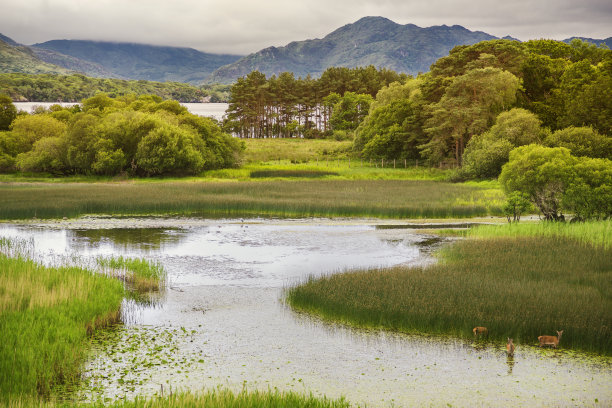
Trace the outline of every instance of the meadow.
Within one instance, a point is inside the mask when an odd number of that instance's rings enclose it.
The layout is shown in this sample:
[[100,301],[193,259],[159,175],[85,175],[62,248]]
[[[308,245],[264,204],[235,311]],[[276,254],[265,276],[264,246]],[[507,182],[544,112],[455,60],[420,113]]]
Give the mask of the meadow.
[[555,334],[557,330],[564,330],[560,347],[612,355],[612,263],[612,248],[608,245],[596,244],[558,235],[506,236],[498,232],[494,236],[481,239],[469,239],[456,242],[439,253],[439,263],[425,268],[398,267],[376,270],[352,271],[307,281],[286,291],[288,302],[295,309],[315,314],[323,318],[358,326],[432,335],[449,335],[461,338],[473,338],[472,328],[478,325],[489,328],[489,341],[504,342],[508,336],[514,338],[515,344],[537,345],[537,336]]

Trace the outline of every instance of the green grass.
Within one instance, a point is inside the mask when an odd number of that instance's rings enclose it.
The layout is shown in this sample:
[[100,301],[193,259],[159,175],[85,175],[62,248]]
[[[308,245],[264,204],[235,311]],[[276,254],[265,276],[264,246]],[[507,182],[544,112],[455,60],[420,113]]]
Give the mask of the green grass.
[[277,138],[279,139],[243,139],[246,145],[246,149],[244,155],[244,162],[249,163],[266,162],[275,161],[280,159],[289,161],[295,163],[301,163],[318,160],[323,161],[326,159],[347,158],[352,150],[352,141],[339,141],[323,139],[317,140]]
[[612,220],[605,221],[579,222],[578,223],[556,222],[546,222],[530,223],[526,222],[497,225],[485,225],[479,226],[468,231],[467,236],[483,238],[500,237],[564,237],[576,240],[582,243],[589,244],[608,249],[612,248]]
[[[119,309],[124,293],[122,282],[76,267],[45,267],[23,257],[11,258],[0,251],[0,405],[11,400],[29,399],[41,397],[48,398],[57,387],[78,383],[80,379],[80,367],[86,355],[88,346],[88,334],[97,328],[116,323],[119,318]],[[5,239],[0,244],[6,250],[12,245]]]
[[152,291],[157,291],[164,288],[167,280],[167,275],[161,264],[149,261],[139,258],[125,258],[120,256],[118,257],[98,257],[96,260],[98,265],[105,268],[109,268],[120,272],[119,276],[138,292],[140,293]]
[[488,327],[491,341],[505,341],[506,337],[513,337],[516,343],[535,345],[539,335],[556,334],[555,330],[565,330],[559,347],[591,351],[612,356],[612,249],[597,247],[570,238],[537,236],[537,237],[470,239],[458,242],[441,252],[441,263],[425,268],[396,267],[388,269],[348,272],[310,280],[288,290],[287,300],[296,309],[316,314],[324,318],[361,326],[394,330],[471,338],[473,326]]
[[289,217],[341,216],[354,217],[411,218],[460,218],[500,214],[504,200],[503,193],[498,189],[425,180],[301,180],[297,181],[278,180],[270,181],[227,183],[201,182],[133,183],[114,183],[8,184],[0,185],[0,219],[54,218],[73,217],[88,214],[134,215],[171,214],[213,216],[246,216],[251,215]]
[[154,397],[148,398],[138,397],[133,400],[119,401],[111,403],[96,402],[88,404],[82,403],[65,403],[41,402],[28,400],[20,401],[14,401],[8,406],[15,407],[37,406],[41,408],[73,407],[92,408],[102,407],[115,408],[188,408],[192,407],[221,408],[344,408],[350,407],[349,403],[343,399],[331,399],[300,394],[294,392],[268,391],[243,391],[236,393],[226,389],[218,389],[200,393],[182,392],[163,397]]
[[333,176],[338,175],[338,173],[329,171],[315,170],[302,170],[290,169],[288,170],[263,170],[251,171],[250,176],[252,178],[318,178],[328,176]]

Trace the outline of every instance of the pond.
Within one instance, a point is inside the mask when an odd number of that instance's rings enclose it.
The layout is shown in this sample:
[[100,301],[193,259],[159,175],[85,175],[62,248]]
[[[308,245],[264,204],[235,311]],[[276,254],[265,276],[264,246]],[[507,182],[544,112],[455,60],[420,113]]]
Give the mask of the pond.
[[223,386],[235,390],[276,388],[335,398],[343,396],[352,403],[373,406],[421,406],[426,405],[481,406],[565,406],[612,405],[612,371],[610,360],[559,349],[542,351],[535,347],[519,344],[513,360],[506,359],[504,344],[486,345],[465,341],[360,330],[324,322],[294,312],[283,303],[284,289],[311,276],[334,273],[349,269],[407,264],[420,265],[432,262],[431,248],[446,244],[414,229],[376,228],[377,220],[216,220],[157,218],[93,218],[25,224],[0,224],[0,235],[31,240],[39,258],[50,263],[58,259],[91,259],[100,255],[142,257],[161,262],[169,273],[169,288],[148,306],[125,300],[123,327],[101,333],[86,368],[87,387],[78,394],[81,399],[103,398],[116,399],[186,389],[195,391]]

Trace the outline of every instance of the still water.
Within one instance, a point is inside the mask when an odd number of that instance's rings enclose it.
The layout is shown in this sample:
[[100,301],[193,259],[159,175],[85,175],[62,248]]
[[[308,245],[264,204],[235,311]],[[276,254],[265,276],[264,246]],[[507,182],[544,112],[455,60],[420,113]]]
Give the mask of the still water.
[[[180,103],[187,108],[189,112],[196,115],[214,118],[221,121],[228,107],[228,103]],[[79,104],[78,103],[58,102],[14,102],[14,104],[19,111],[24,111],[30,114],[35,107],[40,106],[47,108],[54,104],[58,104],[62,106],[68,107]]]
[[485,345],[464,341],[359,330],[327,323],[294,312],[283,303],[284,288],[312,276],[352,269],[403,264],[420,265],[432,262],[430,246],[421,245],[431,237],[410,229],[376,229],[374,222],[314,220],[215,220],[143,218],[133,219],[89,218],[78,220],[24,225],[0,224],[0,235],[31,240],[40,259],[50,263],[58,259],[92,259],[101,255],[141,257],[161,262],[169,273],[169,288],[150,306],[124,301],[124,328],[102,334],[86,367],[87,388],[80,393],[80,398],[129,398],[181,389],[199,390],[221,386],[235,389],[290,390],[335,398],[345,396],[350,403],[377,406],[612,406],[612,371],[610,360],[573,353],[563,349],[542,351],[537,348],[519,344],[513,360],[507,360],[502,344]]

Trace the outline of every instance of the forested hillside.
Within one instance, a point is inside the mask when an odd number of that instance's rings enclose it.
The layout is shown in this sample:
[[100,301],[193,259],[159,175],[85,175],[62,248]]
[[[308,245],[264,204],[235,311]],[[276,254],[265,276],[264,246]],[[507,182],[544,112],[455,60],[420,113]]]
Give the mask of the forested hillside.
[[427,72],[432,63],[449,52],[456,45],[473,44],[480,41],[494,39],[494,36],[481,32],[473,32],[461,26],[437,26],[422,28],[412,24],[401,25],[382,17],[364,17],[356,22],[339,28],[321,39],[317,39],[293,42],[283,47],[270,47],[249,55],[227,66],[220,68],[211,75],[207,82],[229,83],[256,70],[268,75],[291,72],[296,76],[320,76],[328,67],[344,67],[353,68],[371,65],[396,71],[415,75],[419,72]]
[[[141,44],[104,42],[77,40],[54,40],[36,44],[31,47],[41,59],[65,66],[71,61],[65,58],[61,60],[56,57],[58,53],[91,63],[101,67],[114,78],[139,79],[164,82],[169,81],[201,84],[215,69],[236,61],[240,56],[224,54],[214,54],[206,53],[190,48],[170,47]],[[90,75],[99,74],[82,68],[78,70]]]
[[14,73],[0,74],[0,92],[8,95],[15,101],[59,102],[78,102],[85,98],[92,97],[101,92],[113,97],[131,94],[146,94],[157,95],[164,99],[171,99],[181,102],[219,102],[227,99],[228,93],[226,86],[208,86],[199,88],[188,84],[175,82],[155,82],[151,81],[92,78],[80,74],[64,75],[43,74],[33,75]]

